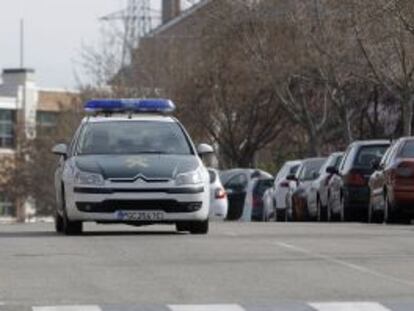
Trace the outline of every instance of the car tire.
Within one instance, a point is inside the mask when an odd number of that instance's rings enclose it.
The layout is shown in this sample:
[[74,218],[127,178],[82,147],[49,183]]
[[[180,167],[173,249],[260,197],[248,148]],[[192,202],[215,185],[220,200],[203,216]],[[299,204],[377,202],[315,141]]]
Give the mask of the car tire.
[[384,223],[389,224],[396,223],[396,220],[395,213],[392,209],[391,203],[389,197],[387,193],[385,193],[384,200],[385,205],[384,206],[384,218],[383,216]]
[[209,221],[207,220],[203,221],[192,222],[188,224],[189,230],[191,234],[196,234],[200,235],[203,234],[207,234],[209,230]]
[[66,235],[81,235],[83,231],[83,223],[80,221],[71,221],[67,218],[66,214],[63,218],[63,233]]
[[317,198],[317,211],[316,220],[317,222],[321,222],[322,220],[322,208],[321,203],[319,198]]
[[327,203],[326,211],[327,219],[326,217],[327,221],[327,222],[331,222],[332,217],[331,208],[330,194],[328,192]]
[[368,209],[368,223],[380,223],[382,222],[381,213],[379,210],[375,211],[374,206],[370,201]]
[[340,222],[345,222],[347,220],[345,208],[345,201],[343,196],[341,196],[340,201],[340,214],[339,216]]
[[368,207],[368,223],[372,223],[374,222],[374,218],[375,214],[374,216],[375,213],[373,209],[373,204],[370,199],[370,201]]
[[276,221],[280,222],[284,222],[287,221],[287,213],[286,209],[279,209],[276,213]]
[[276,203],[273,199],[273,216],[272,220],[275,222],[278,221],[277,216],[277,212]]
[[183,222],[177,222],[176,225],[176,230],[179,232],[184,232],[189,231],[189,227],[187,223]]
[[56,211],[55,214],[54,218],[55,230],[58,233],[63,233],[63,221],[64,221],[62,216]]
[[81,235],[83,231],[83,223],[80,221],[70,221],[67,215],[66,208],[65,199],[63,195],[62,200],[62,209],[63,213],[62,218],[62,230],[61,232],[66,235]]

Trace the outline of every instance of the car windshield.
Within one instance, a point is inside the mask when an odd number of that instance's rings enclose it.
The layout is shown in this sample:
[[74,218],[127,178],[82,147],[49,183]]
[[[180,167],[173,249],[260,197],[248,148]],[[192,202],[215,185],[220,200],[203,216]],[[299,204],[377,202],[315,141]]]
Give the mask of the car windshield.
[[254,189],[254,193],[259,196],[261,197],[267,189],[273,186],[274,179],[262,179],[260,180],[258,180],[256,185]]
[[372,161],[376,159],[381,159],[386,151],[389,147],[389,145],[374,145],[372,146],[364,146],[360,148],[358,152],[354,162],[354,166],[362,168],[371,168],[372,164]]
[[399,156],[403,158],[414,158],[414,141],[412,140],[410,140],[405,143],[403,148],[401,149],[400,154]]
[[192,154],[190,145],[184,133],[178,124],[174,122],[146,121],[117,121],[115,122],[102,122],[90,123],[85,126],[79,140],[77,150],[79,155],[106,154],[141,154],[145,153],[164,154],[174,154],[185,155]]
[[299,164],[292,166],[289,171],[289,174],[295,175],[296,174],[298,169],[300,166]]
[[318,173],[325,162],[325,159],[317,159],[319,160],[314,160],[306,162],[304,164],[299,176],[299,180],[303,181],[307,181],[314,180],[316,176],[316,174],[314,173]]

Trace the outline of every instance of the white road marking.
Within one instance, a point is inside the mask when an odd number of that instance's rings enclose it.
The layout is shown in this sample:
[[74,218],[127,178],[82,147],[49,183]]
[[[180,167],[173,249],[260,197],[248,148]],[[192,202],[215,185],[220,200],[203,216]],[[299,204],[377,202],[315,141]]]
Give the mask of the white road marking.
[[276,242],[276,245],[301,253],[302,253],[315,258],[319,258],[329,262],[337,264],[363,273],[368,274],[390,281],[401,284],[406,286],[410,286],[414,287],[414,282],[408,280],[402,279],[386,274],[355,264],[344,261],[330,256],[317,253],[307,249],[295,246],[294,245],[282,242]]
[[238,236],[238,234],[234,232],[224,232],[224,234],[225,236],[236,237]]
[[308,303],[311,307],[318,311],[391,311],[391,310],[378,303],[372,302],[333,302],[329,303]]
[[218,305],[220,304],[216,305],[173,305],[167,306],[173,311],[246,311],[241,306],[234,304],[224,304]]
[[84,306],[78,305],[80,306],[58,306],[38,307],[33,307],[32,310],[35,311],[102,311],[102,309],[98,306]]

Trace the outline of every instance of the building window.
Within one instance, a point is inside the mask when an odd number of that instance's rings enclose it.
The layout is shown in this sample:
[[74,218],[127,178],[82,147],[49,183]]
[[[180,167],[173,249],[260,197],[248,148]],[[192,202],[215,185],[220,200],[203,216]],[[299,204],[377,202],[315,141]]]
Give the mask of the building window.
[[6,196],[4,192],[0,192],[0,217],[14,217],[15,215],[15,210],[13,202]]
[[0,109],[0,148],[13,148],[14,146],[14,130],[15,116],[15,112],[12,110],[8,110]]
[[37,114],[36,119],[37,117],[37,125],[41,127],[46,128],[55,127],[57,123],[57,114],[56,112],[52,112],[38,111]]

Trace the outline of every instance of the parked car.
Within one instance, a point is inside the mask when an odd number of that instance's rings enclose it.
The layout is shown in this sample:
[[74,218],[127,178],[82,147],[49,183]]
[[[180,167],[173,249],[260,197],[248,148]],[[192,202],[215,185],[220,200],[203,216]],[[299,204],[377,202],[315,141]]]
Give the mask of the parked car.
[[220,179],[227,193],[228,199],[228,207],[227,220],[243,220],[247,221],[251,219],[251,209],[250,214],[245,210],[247,195],[253,191],[253,187],[252,180],[264,177],[265,178],[273,178],[270,174],[261,170],[249,169],[243,169],[239,168],[235,169],[227,170],[220,172]]
[[287,221],[286,204],[286,195],[288,191],[289,187],[289,181],[285,178],[289,175],[294,175],[297,171],[302,161],[297,160],[295,161],[289,161],[285,163],[276,175],[274,181],[273,187],[266,190],[263,196],[263,200],[264,208],[267,214],[273,214],[273,215],[277,221]]
[[367,219],[370,194],[370,190],[368,184],[369,179],[374,170],[372,166],[372,162],[382,157],[390,145],[390,142],[386,140],[371,140],[369,141],[357,141],[353,143],[348,147],[338,168],[333,166],[326,169],[328,173],[334,174],[331,180],[328,202],[328,206],[332,216],[338,217],[341,221],[350,220],[363,220]]
[[370,193],[370,201],[368,215],[369,222],[398,222],[409,223],[414,216],[414,137],[405,137],[396,141],[393,146],[389,148],[381,160],[374,161],[373,166],[375,170],[369,181]]
[[307,198],[307,202],[309,210],[316,211],[316,219],[320,221],[325,219],[329,221],[330,219],[330,212],[327,207],[328,203],[328,186],[333,174],[326,171],[327,167],[334,167],[337,169],[341,160],[343,156],[343,152],[335,152],[330,155],[321,168],[319,173],[319,177],[311,183]]
[[316,210],[310,211],[307,205],[307,197],[312,181],[318,178],[320,169],[325,162],[327,158],[309,158],[304,160],[298,170],[297,174],[288,176],[287,179],[291,181],[289,185],[289,190],[287,196],[287,205],[289,209],[289,214],[292,220],[297,221],[302,221],[315,218],[316,216]]
[[223,220],[227,217],[228,207],[228,203],[227,194],[220,180],[218,171],[214,169],[210,168],[208,170],[210,178],[210,213],[209,215],[210,219]]
[[251,196],[251,202],[249,196],[246,200],[247,204],[251,204],[252,210],[251,215],[251,219],[255,221],[268,221],[275,218],[275,214],[273,210],[268,210],[264,208],[263,196],[266,190],[272,187],[274,182],[274,178],[261,177],[263,178],[257,178],[253,179],[252,184],[252,191],[247,193]]

